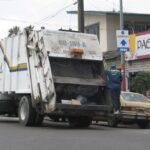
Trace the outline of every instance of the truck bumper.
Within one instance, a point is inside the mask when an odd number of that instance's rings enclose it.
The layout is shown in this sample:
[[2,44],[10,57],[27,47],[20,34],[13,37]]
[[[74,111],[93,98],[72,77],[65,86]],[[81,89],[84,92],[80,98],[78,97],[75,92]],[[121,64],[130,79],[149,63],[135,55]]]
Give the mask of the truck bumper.
[[130,114],[124,113],[119,114],[121,115],[116,116],[117,118],[118,119],[123,121],[126,120],[135,121],[142,120],[145,121],[143,120],[150,121],[150,116],[144,115]]
[[112,112],[112,106],[106,105],[76,105],[60,104],[56,104],[56,108],[54,112],[53,113],[53,114],[69,116],[92,116],[90,117],[97,116],[106,116]]

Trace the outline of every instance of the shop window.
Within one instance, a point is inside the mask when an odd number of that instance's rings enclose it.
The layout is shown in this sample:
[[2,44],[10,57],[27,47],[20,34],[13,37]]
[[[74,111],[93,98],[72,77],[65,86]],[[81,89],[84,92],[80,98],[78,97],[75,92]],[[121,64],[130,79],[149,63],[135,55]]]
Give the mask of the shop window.
[[124,27],[127,31],[128,29],[130,34],[134,33],[141,32],[145,31],[150,30],[150,23],[125,23]]

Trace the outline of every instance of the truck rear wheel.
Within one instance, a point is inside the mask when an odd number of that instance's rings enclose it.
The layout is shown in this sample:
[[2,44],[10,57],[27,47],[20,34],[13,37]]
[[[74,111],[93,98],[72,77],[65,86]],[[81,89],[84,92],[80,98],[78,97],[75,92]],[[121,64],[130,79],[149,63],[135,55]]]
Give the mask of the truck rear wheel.
[[144,129],[148,128],[149,124],[149,122],[147,121],[138,121],[137,123],[139,127],[139,128]]
[[90,126],[90,125],[92,121],[93,120],[89,117],[72,117],[70,118],[69,119],[69,123],[71,127],[75,127],[84,128]]
[[118,126],[118,122],[116,118],[114,117],[109,117],[108,120],[108,126],[113,127],[117,127]]
[[33,107],[32,105],[31,98],[30,96],[22,96],[19,104],[18,114],[19,118],[21,124],[25,126],[33,126],[36,124],[34,123],[39,123],[39,121],[37,117],[36,111]]

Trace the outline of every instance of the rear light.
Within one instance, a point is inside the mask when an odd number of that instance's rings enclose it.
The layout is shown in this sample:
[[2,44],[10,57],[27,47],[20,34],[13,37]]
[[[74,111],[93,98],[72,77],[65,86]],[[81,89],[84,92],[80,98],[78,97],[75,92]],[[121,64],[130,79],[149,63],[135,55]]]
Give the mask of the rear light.
[[80,48],[73,48],[69,51],[72,53],[84,54],[82,53],[84,53],[84,49]]
[[136,108],[131,106],[123,106],[122,105],[121,110],[128,111],[136,111]]
[[71,57],[78,58],[82,58],[83,52],[84,54],[84,49],[80,48],[74,48],[70,49],[70,51]]

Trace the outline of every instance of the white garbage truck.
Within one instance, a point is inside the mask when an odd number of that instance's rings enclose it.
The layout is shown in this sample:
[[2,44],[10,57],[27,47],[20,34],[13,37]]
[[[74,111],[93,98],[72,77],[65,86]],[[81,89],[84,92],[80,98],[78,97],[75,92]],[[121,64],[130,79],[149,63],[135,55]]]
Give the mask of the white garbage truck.
[[59,31],[41,30],[37,31],[26,28],[23,32],[13,36],[7,37],[0,42],[0,114],[17,115],[21,124],[27,126],[36,126],[41,125],[45,116],[55,119],[62,117],[66,117],[71,126],[86,127],[90,125],[93,117],[98,116],[107,116],[112,110],[112,105],[106,83],[106,79],[104,70],[102,54],[98,40],[96,36],[89,34]]

